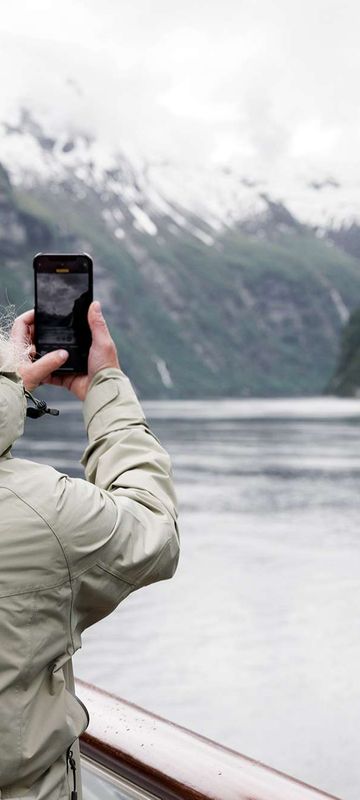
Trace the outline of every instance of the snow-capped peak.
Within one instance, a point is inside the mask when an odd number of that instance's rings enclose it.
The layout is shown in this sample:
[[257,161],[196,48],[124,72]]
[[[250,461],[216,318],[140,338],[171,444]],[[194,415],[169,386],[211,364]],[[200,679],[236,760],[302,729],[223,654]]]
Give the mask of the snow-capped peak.
[[34,118],[30,111],[23,108],[15,122],[2,121],[0,129],[0,160],[8,170],[14,184],[30,187],[35,184],[73,182],[79,200],[91,189],[100,194],[104,203],[104,217],[116,237],[121,238],[123,229],[119,214],[126,214],[135,228],[151,236],[157,234],[157,217],[167,217],[175,229],[184,228],[206,245],[211,246],[217,232],[225,226],[238,222],[247,223],[267,213],[272,204],[288,212],[289,218],[283,224],[289,224],[291,219],[322,228],[357,220],[358,186],[344,186],[333,176],[298,177],[276,174],[272,185],[264,177],[247,175],[238,168],[227,165],[212,165],[201,168],[182,162],[154,161],[131,157],[123,151],[111,152],[99,142],[82,131],[67,131],[55,132]]

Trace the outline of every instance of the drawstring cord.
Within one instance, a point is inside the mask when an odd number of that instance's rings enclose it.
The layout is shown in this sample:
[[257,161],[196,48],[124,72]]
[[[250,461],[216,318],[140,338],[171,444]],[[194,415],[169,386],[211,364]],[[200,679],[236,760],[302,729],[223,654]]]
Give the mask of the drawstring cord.
[[59,415],[59,410],[55,409],[50,409],[44,400],[40,400],[34,397],[28,390],[24,389],[24,393],[27,399],[30,399],[34,404],[37,408],[28,407],[26,411],[27,416],[33,418],[37,418],[47,413],[55,416]]
[[67,772],[68,774],[69,764],[73,774],[73,790],[71,793],[71,800],[77,800],[77,792],[76,769],[76,764],[73,753],[70,746],[67,752]]

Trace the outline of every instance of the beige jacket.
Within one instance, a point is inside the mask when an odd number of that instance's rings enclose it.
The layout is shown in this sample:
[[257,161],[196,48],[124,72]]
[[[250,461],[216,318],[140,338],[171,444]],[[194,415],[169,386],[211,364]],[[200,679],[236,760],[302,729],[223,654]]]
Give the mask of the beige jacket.
[[79,768],[78,737],[88,725],[87,712],[75,696],[71,657],[80,646],[82,631],[110,613],[129,593],[146,584],[171,577],[176,569],[179,547],[176,523],[176,506],[169,458],[146,424],[142,410],[128,379],[120,370],[108,368],[97,373],[89,389],[83,408],[89,443],[82,458],[86,479],[73,479],[47,466],[11,456],[11,445],[23,432],[26,404],[21,380],[14,374],[0,374],[0,798],[26,798],[36,800],[68,800],[72,787],[72,772],[66,770],[67,750],[72,745]]

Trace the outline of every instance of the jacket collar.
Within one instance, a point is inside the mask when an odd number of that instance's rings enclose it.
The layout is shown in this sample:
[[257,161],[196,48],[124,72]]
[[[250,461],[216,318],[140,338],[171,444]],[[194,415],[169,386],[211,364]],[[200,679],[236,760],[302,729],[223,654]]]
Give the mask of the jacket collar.
[[18,374],[13,372],[2,372],[0,375],[0,457],[7,456],[13,444],[24,432],[24,424],[27,405],[22,380]]

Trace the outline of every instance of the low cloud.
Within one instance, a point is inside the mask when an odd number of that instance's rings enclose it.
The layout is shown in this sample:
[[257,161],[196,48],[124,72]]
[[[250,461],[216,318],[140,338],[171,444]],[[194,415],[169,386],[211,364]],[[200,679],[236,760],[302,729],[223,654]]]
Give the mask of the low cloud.
[[115,149],[130,147],[149,158],[175,158],[195,163],[228,162],[234,159],[255,170],[272,169],[284,158],[304,169],[318,160],[325,173],[335,174],[337,169],[349,173],[357,160],[358,140],[357,122],[354,118],[354,101],[360,58],[357,35],[360,12],[355,0],[343,4],[332,0],[306,0],[296,5],[285,0],[255,0],[251,3],[240,3],[236,0],[201,0],[196,4],[186,0],[178,7],[163,0],[109,1],[102,3],[65,0],[55,13],[44,0],[33,0],[31,6],[15,0],[3,11],[0,23],[0,68],[4,77],[0,103],[1,120],[14,117],[20,105],[29,107],[52,127],[87,131]]

